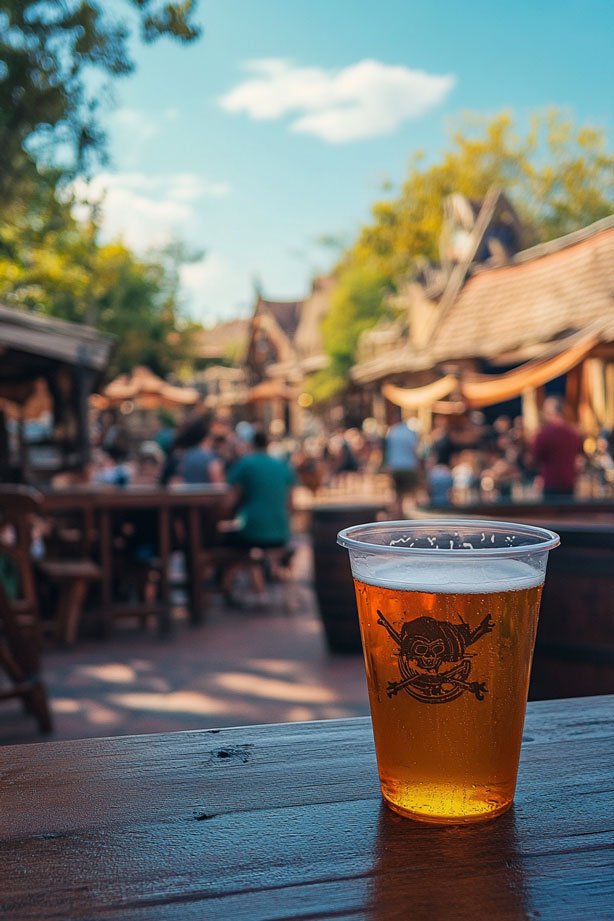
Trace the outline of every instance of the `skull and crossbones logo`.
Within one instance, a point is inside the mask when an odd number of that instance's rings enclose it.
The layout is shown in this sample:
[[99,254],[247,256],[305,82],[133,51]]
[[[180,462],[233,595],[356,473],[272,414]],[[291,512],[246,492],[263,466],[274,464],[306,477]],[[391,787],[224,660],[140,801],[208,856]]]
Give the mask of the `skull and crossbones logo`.
[[428,703],[441,703],[454,700],[467,691],[481,701],[487,692],[486,683],[470,680],[472,654],[467,652],[468,648],[493,629],[495,625],[488,614],[473,631],[461,617],[459,625],[427,616],[421,616],[403,623],[399,633],[378,609],[378,624],[385,628],[398,647],[398,659],[401,681],[388,683],[387,694],[390,699],[404,689],[417,700]]

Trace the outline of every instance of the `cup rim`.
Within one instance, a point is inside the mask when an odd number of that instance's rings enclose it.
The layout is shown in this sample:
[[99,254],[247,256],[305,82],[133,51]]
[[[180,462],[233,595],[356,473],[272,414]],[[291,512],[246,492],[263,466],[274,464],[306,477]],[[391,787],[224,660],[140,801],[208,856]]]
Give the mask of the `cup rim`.
[[[516,557],[523,554],[538,552],[546,552],[560,545],[560,536],[554,531],[534,525],[490,519],[456,518],[430,518],[426,519],[409,519],[389,521],[377,521],[350,526],[340,531],[337,536],[337,544],[349,550],[359,552],[367,552],[390,555],[402,555],[416,557],[455,559],[498,557]],[[477,531],[493,528],[516,531],[527,536],[542,538],[534,543],[505,547],[481,547],[458,549],[413,547],[378,544],[358,539],[354,536],[362,531],[374,528],[404,529],[413,528],[424,530],[442,527],[448,530],[455,527],[471,527]]]

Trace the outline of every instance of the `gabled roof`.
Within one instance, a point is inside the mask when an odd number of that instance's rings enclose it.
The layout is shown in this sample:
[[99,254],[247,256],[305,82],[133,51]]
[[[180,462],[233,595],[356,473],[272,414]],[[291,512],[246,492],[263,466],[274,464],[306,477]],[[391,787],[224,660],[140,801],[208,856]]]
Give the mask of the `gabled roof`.
[[[379,380],[394,374],[428,369],[451,359],[481,358],[511,364],[550,353],[574,334],[590,328],[602,342],[614,342],[614,219],[612,215],[578,231],[516,253],[503,265],[473,262],[471,256],[454,268],[439,302],[432,300],[426,305],[434,312],[431,336],[421,348],[411,337],[394,350],[376,356],[352,368],[352,378],[365,382]],[[474,253],[494,213],[497,193],[484,206],[477,222],[473,249]]]
[[464,285],[469,274],[484,247],[489,231],[495,220],[500,209],[504,207],[511,209],[511,204],[503,192],[496,187],[492,187],[485,197],[477,214],[465,257],[462,261],[455,265],[451,272],[439,303],[439,319],[438,324],[440,324],[454,303]]
[[255,310],[255,316],[269,315],[273,317],[281,330],[289,339],[293,338],[298,327],[303,301],[274,301],[263,298],[259,295]]
[[614,215],[577,232],[519,253],[505,266],[484,268],[469,277],[437,322],[428,350],[431,363],[453,358],[474,357],[492,358],[535,343],[547,343],[596,323],[603,322],[603,337],[614,339]]

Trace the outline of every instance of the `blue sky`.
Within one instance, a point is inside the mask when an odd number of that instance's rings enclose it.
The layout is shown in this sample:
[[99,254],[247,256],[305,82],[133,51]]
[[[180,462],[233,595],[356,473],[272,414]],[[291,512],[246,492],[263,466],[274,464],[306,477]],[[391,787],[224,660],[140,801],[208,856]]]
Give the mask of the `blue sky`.
[[177,236],[207,255],[183,271],[185,298],[190,314],[206,324],[250,312],[255,277],[270,298],[300,297],[307,291],[310,277],[330,264],[333,256],[317,242],[323,234],[351,239],[387,180],[398,187],[412,151],[422,150],[433,160],[445,149],[447,128],[464,111],[492,114],[509,108],[522,126],[531,112],[552,105],[566,107],[577,122],[601,125],[612,138],[614,70],[611,40],[614,29],[613,0],[518,0],[506,5],[478,0],[256,0],[201,0],[198,13],[205,30],[203,38],[188,48],[164,41],[150,47],[134,44],[135,75],[115,83],[115,109],[107,115],[112,165],[94,179],[94,192],[106,191],[105,235],[120,235],[139,250]]

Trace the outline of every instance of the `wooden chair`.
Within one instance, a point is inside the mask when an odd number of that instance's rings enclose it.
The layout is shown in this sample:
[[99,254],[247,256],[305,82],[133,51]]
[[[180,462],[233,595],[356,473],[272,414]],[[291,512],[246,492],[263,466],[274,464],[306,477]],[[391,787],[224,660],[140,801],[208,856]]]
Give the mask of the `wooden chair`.
[[47,551],[44,558],[36,562],[36,569],[45,581],[56,588],[58,596],[53,620],[50,625],[57,641],[64,646],[73,646],[76,642],[85,601],[91,585],[101,580],[101,568],[91,557],[94,534],[93,509],[82,496],[76,495],[74,509],[65,503],[61,516],[50,522],[51,529],[46,541]]
[[91,584],[100,580],[101,576],[100,566],[88,559],[78,560],[49,559],[38,562],[37,568],[45,578],[58,587],[59,595],[52,629],[58,642],[66,646],[75,646],[84,605]]
[[40,497],[36,492],[25,487],[0,487],[0,556],[9,561],[12,589],[10,598],[4,583],[0,583],[0,666],[8,679],[10,686],[0,689],[0,700],[20,698],[26,710],[36,718],[41,732],[47,733],[53,730],[45,686],[40,676],[40,652],[42,645],[42,635],[31,555],[32,524],[34,516],[40,512]]

